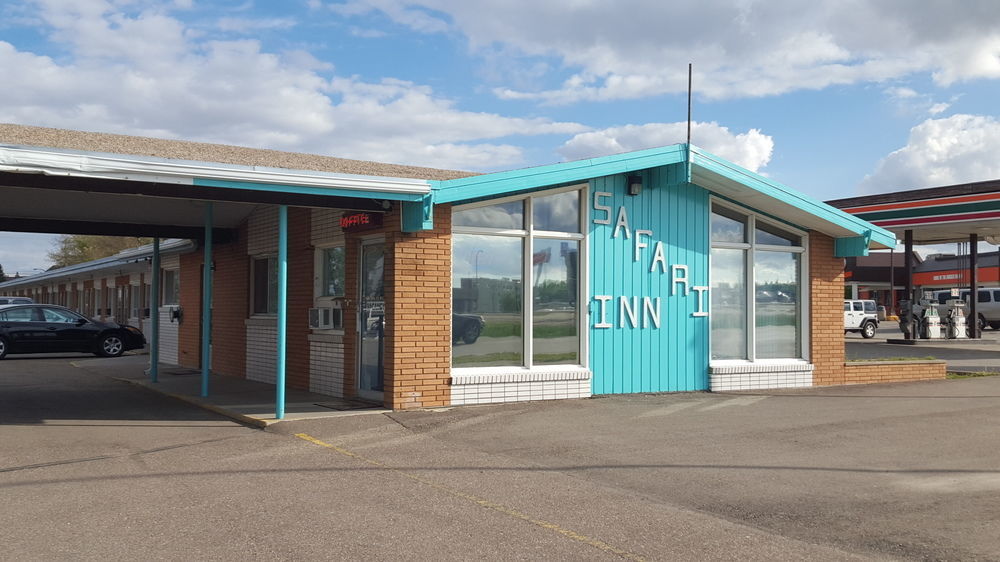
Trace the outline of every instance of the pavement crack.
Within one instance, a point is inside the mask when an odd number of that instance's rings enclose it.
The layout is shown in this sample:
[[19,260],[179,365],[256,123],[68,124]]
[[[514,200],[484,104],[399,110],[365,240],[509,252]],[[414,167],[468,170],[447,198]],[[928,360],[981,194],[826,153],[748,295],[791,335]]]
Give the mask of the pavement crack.
[[89,457],[69,459],[11,467],[0,468],[0,473],[4,473],[66,465],[105,460],[132,457],[172,450],[235,439],[237,437],[225,437],[221,438],[211,439],[188,443],[183,443],[124,453],[111,455],[101,455]]

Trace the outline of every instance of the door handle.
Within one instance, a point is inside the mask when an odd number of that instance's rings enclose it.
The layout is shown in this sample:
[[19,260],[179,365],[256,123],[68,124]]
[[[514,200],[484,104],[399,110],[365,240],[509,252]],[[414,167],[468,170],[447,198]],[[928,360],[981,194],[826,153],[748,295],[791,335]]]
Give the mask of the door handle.
[[55,327],[48,327],[47,330],[50,331],[54,331],[58,329]]

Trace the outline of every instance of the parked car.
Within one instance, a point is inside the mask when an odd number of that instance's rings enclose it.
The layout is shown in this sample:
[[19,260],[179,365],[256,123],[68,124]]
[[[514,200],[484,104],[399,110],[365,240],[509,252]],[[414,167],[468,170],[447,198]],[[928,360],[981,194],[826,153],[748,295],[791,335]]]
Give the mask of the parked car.
[[453,343],[460,340],[467,344],[472,344],[479,338],[482,332],[485,322],[482,316],[461,314],[452,314],[453,327],[452,336]]
[[65,307],[41,304],[0,305],[0,360],[8,354],[64,352],[84,352],[106,357],[116,357],[129,350],[143,348],[146,342],[140,330],[135,327],[108,322],[99,322],[85,317]]
[[33,299],[25,297],[8,297],[0,296],[0,305],[15,304],[31,304],[34,302]]
[[863,338],[870,339],[876,335],[879,322],[876,303],[872,300],[844,300],[844,328],[845,332],[860,332]]

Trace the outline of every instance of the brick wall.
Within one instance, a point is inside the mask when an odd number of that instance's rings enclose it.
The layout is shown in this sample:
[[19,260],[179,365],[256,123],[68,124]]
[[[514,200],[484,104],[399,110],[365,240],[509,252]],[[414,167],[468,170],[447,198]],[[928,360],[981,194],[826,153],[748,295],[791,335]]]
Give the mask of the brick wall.
[[[248,315],[249,305],[249,259],[246,253],[246,230],[245,226],[238,231],[236,242],[213,247],[214,272],[212,354],[211,363],[213,372],[231,376],[244,377],[246,368],[246,338],[245,321]],[[200,309],[197,313],[200,322]]]
[[[449,205],[439,205],[434,208],[434,230],[415,233],[401,233],[399,205],[385,215],[381,230],[346,234],[346,295],[358,295],[358,261],[361,236],[367,236],[381,232],[385,235],[385,291],[386,323],[384,369],[385,384],[384,405],[394,409],[407,409],[450,405],[451,255],[451,209]],[[357,331],[356,326],[357,298],[348,299],[344,313],[345,325],[345,395],[355,395],[355,376]]]
[[810,343],[811,361],[814,365],[813,384],[818,386],[831,385],[881,383],[945,378],[946,363],[938,361],[845,363],[845,344],[843,327],[844,259],[834,257],[834,239],[816,232],[811,232],[809,237],[810,243],[810,290],[811,294]]
[[[311,242],[311,210],[304,208],[288,208],[288,255],[286,347],[286,382],[288,387],[298,389],[309,390],[310,352],[308,337],[310,333],[308,322],[308,309],[313,306],[313,287],[314,249]],[[273,232],[277,239],[277,229]]]
[[942,379],[946,378],[946,361],[866,361],[864,362],[852,362],[845,365],[845,372],[842,384],[862,384]]

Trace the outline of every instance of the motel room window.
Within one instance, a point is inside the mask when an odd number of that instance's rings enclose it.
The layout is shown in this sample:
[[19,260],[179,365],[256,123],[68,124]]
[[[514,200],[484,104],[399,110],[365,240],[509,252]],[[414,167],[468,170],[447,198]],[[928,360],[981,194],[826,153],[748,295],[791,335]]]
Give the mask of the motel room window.
[[528,367],[554,364],[581,365],[580,257],[583,241],[580,186],[571,188],[458,207],[453,211],[453,272],[452,363],[454,367]]
[[162,270],[162,294],[161,305],[179,305],[179,270]]
[[804,326],[802,295],[805,250],[804,235],[789,227],[776,224],[747,211],[734,208],[717,202],[712,205],[711,230],[711,344],[713,360],[746,360],[801,359],[803,355],[802,335]]
[[341,297],[345,295],[345,251],[343,246],[329,248],[323,249],[321,255],[322,283],[321,296],[332,297]]
[[277,314],[277,306],[278,270],[276,257],[262,257],[253,259],[252,270],[252,314]]

